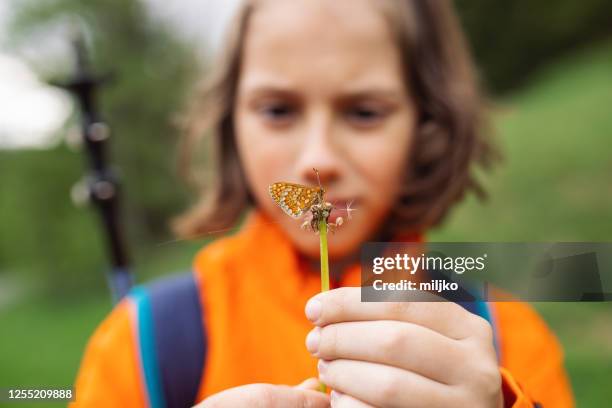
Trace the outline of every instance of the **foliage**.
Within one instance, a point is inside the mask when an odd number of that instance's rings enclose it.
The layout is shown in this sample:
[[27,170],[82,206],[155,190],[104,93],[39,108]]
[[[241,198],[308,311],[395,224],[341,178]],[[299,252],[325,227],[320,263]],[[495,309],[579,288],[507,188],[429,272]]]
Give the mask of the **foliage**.
[[[187,193],[176,180],[175,131],[171,122],[173,115],[180,107],[199,67],[191,48],[160,22],[153,19],[139,0],[53,0],[41,1],[27,0],[14,3],[15,15],[11,28],[14,44],[19,44],[77,21],[87,35],[93,67],[99,73],[112,72],[118,80],[99,93],[99,110],[112,128],[111,159],[121,173],[125,192],[122,223],[129,234],[130,242],[141,246],[168,239],[167,220],[184,206]],[[56,293],[99,286],[103,261],[103,238],[93,211],[84,212],[71,206],[69,199],[70,188],[81,176],[85,163],[83,153],[70,152],[63,144],[47,151],[0,151],[0,160],[5,168],[0,177],[4,197],[0,217],[3,228],[0,256],[16,272],[27,270],[28,274],[41,277],[38,283]],[[70,74],[74,67],[48,60],[37,69],[48,72],[47,66],[62,67],[64,77]]]
[[581,47],[612,34],[612,6],[608,0],[516,0],[501,2],[486,0],[456,0],[456,7],[461,16],[471,44],[488,88],[497,93],[511,89],[524,84],[531,74],[552,58],[556,57],[569,50]]

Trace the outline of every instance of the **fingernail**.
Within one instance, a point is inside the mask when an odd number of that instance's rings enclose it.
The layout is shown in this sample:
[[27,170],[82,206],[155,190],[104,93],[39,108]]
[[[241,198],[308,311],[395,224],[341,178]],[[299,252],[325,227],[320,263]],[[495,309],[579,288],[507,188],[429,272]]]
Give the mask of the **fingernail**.
[[318,363],[318,370],[320,375],[324,375],[327,369],[329,364],[327,361],[323,360],[319,360]]
[[343,395],[341,392],[334,390],[332,390],[330,394],[331,401],[337,402],[338,399]]
[[306,316],[311,322],[315,322],[320,318],[321,314],[322,305],[320,301],[316,299],[310,299],[307,303],[305,308],[305,312]]
[[309,332],[306,338],[306,347],[308,351],[312,354],[313,354],[317,353],[319,345],[320,339],[320,329],[319,327],[315,327],[314,329]]

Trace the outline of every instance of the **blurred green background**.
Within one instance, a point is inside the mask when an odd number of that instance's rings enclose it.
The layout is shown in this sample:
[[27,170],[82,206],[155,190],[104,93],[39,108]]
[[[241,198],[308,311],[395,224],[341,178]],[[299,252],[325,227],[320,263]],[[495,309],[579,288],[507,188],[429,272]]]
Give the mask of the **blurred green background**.
[[[471,196],[454,211],[445,226],[431,233],[430,240],[495,241],[612,241],[612,25],[612,7],[606,0],[512,1],[502,3],[483,0],[460,0],[456,1],[486,85],[493,95],[493,129],[505,158],[495,172],[481,176],[491,195],[484,205]],[[83,175],[83,153],[71,150],[63,140],[71,124],[59,131],[60,142],[47,149],[0,150],[0,385],[72,385],[87,338],[111,308],[103,273],[107,267],[102,233],[94,210],[74,207],[69,196],[71,186]],[[176,135],[172,123],[197,75],[206,65],[194,56],[193,46],[146,12],[144,5],[136,0],[58,0],[38,1],[26,0],[13,3],[14,17],[10,22],[10,38],[15,50],[24,41],[71,18],[86,28],[94,65],[100,72],[115,71],[119,80],[100,95],[100,107],[113,129],[112,158],[124,177],[124,226],[128,236],[138,280],[143,282],[166,273],[189,269],[192,256],[206,241],[163,243],[173,239],[167,227],[169,219],[185,208],[194,196],[179,184],[174,170]],[[612,303],[574,304],[536,304],[565,347],[567,365],[579,406],[604,408],[612,398]],[[34,67],[46,78],[66,76],[71,70],[70,61]]]

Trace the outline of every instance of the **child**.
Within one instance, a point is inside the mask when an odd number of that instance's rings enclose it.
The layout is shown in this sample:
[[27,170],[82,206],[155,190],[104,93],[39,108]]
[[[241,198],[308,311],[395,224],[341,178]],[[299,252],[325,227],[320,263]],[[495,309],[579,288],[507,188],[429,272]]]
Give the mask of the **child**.
[[[568,407],[573,405],[557,341],[537,315],[524,303],[489,304],[494,325],[452,302],[420,303],[360,303],[359,246],[367,241],[419,241],[469,189],[479,191],[470,169],[473,162],[488,163],[493,153],[480,133],[480,103],[471,63],[450,2],[417,0],[245,0],[212,81],[199,93],[188,116],[186,132],[190,143],[207,132],[216,144],[216,185],[205,193],[202,203],[176,224],[183,236],[196,236],[232,226],[247,209],[249,214],[240,232],[210,244],[195,257],[194,268],[206,337],[205,364],[198,379],[196,403],[203,407],[388,407]],[[142,381],[147,367],[141,360],[137,342],[140,327],[132,296],[122,302],[96,331],[87,348],[76,385],[76,406],[159,406]],[[331,223],[341,214],[347,221],[329,238],[333,290],[319,294],[319,238],[282,212],[270,198],[267,187],[278,180],[317,186],[316,167],[328,200],[345,210],[332,212]],[[330,395],[318,392],[319,380],[333,390]],[[493,344],[494,333],[499,343],[498,355]],[[195,144],[189,143],[185,151],[191,153]]]

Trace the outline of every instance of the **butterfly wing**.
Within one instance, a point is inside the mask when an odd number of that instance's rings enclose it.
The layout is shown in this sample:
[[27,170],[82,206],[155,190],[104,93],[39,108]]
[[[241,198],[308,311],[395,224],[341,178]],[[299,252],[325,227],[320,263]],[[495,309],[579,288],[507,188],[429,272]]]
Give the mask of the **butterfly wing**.
[[272,198],[281,208],[285,213],[294,218],[298,218],[305,212],[309,210],[316,200],[321,189],[285,182],[277,182],[269,186],[269,193]]

